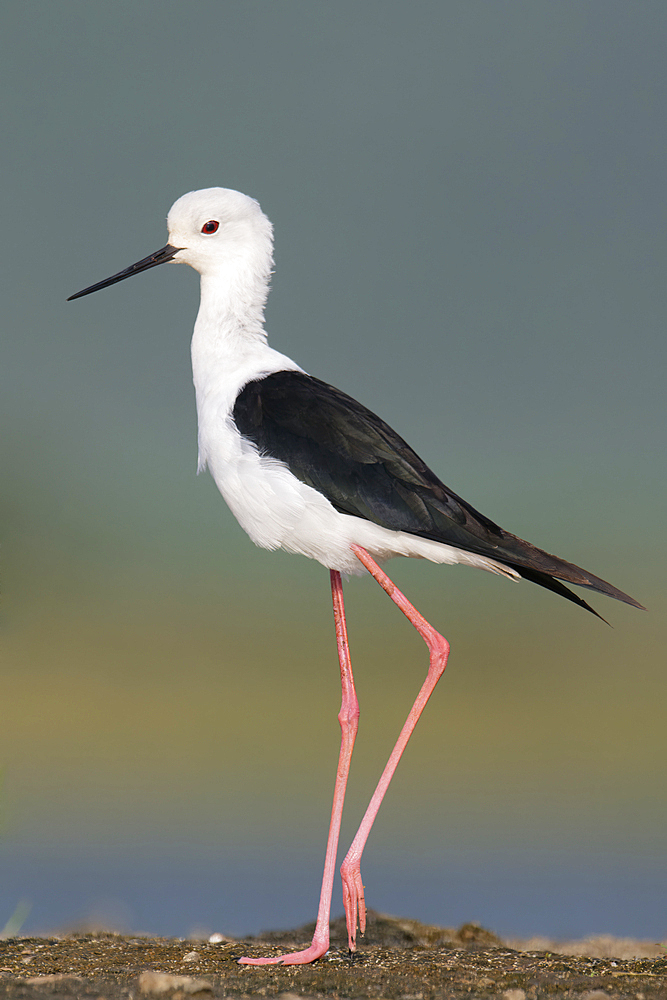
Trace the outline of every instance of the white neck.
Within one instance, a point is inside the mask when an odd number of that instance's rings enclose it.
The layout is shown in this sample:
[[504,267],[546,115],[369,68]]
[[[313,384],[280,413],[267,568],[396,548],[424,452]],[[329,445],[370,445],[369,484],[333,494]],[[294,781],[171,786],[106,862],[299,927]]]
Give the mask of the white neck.
[[213,272],[201,274],[201,299],[192,340],[192,357],[195,386],[198,392],[220,378],[231,375],[240,366],[244,366],[250,355],[257,355],[266,344],[267,339],[264,327],[264,309],[268,291],[270,260],[265,268],[252,267],[246,262],[233,261]]
[[208,448],[202,443],[202,429],[208,426],[215,428],[233,406],[238,392],[248,381],[278,370],[301,370],[292,360],[269,347],[264,326],[264,308],[269,288],[271,257],[267,254],[259,268],[255,262],[235,260],[201,275],[201,300],[191,345],[193,372],[200,429],[200,464],[207,459]]
[[266,335],[263,328],[264,320],[264,310],[269,289],[270,260],[265,269],[258,270],[248,263],[235,261],[216,269],[214,273],[201,273],[200,288],[201,299],[197,323],[204,323],[210,328],[231,323],[251,335],[259,335],[265,339]]

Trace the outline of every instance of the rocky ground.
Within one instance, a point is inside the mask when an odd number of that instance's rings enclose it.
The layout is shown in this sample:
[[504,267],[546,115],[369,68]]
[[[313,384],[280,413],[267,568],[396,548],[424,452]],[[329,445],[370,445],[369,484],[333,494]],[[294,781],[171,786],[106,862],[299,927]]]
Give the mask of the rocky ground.
[[348,953],[342,920],[332,923],[332,946],[326,957],[307,967],[241,967],[236,960],[243,954],[272,954],[308,942],[313,925],[290,932],[265,934],[261,939],[209,941],[125,936],[111,933],[77,934],[45,938],[18,937],[0,941],[0,997],[47,1000],[51,997],[115,1000],[162,995],[167,1000],[226,997],[297,999],[302,997],[381,998],[388,1000],[429,1000],[437,998],[501,998],[505,1000],[538,1000],[543,997],[601,1000],[605,998],[667,999],[667,947],[659,944],[602,938],[556,946],[543,941],[505,943],[479,926],[468,924],[455,931],[370,913],[368,930],[355,956]]

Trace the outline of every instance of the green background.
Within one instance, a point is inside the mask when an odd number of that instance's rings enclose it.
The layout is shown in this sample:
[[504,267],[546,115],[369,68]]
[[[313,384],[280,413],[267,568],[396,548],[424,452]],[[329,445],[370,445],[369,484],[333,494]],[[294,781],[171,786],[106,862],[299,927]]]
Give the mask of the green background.
[[[2,498],[4,617],[1,724],[0,925],[23,897],[33,905],[25,930],[47,930],[98,919],[137,930],[184,934],[196,927],[238,933],[303,921],[315,915],[338,743],[338,677],[326,570],[300,559],[253,548],[206,477],[195,478],[196,426],[187,347],[199,297],[196,276],[167,266],[73,304],[64,298],[164,245],[167,209],[186,190],[213,185],[236,187],[259,199],[276,228],[276,271],[268,311],[271,344],[381,413],[452,488],[504,527],[612,581],[649,607],[649,614],[593,597],[612,629],[544,591],[464,569],[397,560],[389,568],[397,582],[452,643],[451,663],[406,754],[368,845],[363,872],[371,907],[449,925],[476,918],[501,933],[667,933],[664,518],[665,505],[666,8],[661,4],[559,1],[295,2],[22,0],[8,8],[2,34]],[[362,716],[341,840],[348,843],[426,668],[425,653],[408,625],[370,579],[345,588]]]

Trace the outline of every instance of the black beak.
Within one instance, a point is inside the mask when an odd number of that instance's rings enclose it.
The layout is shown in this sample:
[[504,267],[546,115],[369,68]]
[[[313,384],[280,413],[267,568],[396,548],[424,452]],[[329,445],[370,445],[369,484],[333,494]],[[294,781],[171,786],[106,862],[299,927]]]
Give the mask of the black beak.
[[66,301],[71,301],[121,281],[136,274],[163,263],[170,261],[181,248],[175,247],[168,244],[154,253],[112,276],[80,291],[69,297]]

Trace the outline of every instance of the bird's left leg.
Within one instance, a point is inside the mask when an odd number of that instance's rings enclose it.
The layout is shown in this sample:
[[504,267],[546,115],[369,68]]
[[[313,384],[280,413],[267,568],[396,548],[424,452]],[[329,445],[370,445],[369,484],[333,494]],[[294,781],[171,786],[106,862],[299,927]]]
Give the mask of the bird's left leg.
[[427,676],[409,714],[380,779],[352,844],[341,866],[341,872],[349,947],[351,951],[355,951],[357,923],[362,934],[365,930],[366,912],[363,887],[360,870],[360,863],[365,844],[376,816],[404,749],[429,698],[446,667],[449,651],[449,644],[423,617],[410,603],[363,547],[353,544],[351,547],[356,556],[418,631],[428,647],[430,660]]
[[341,575],[337,570],[330,570],[335,628],[340,666],[342,695],[340,712],[338,717],[341,730],[341,742],[330,825],[325,858],[325,864],[318,912],[314,936],[309,947],[301,951],[265,958],[241,958],[238,963],[255,965],[272,964],[294,965],[307,964],[323,956],[329,948],[329,923],[336,859],[345,793],[353,748],[358,728],[359,708],[351,666],[345,616]]

